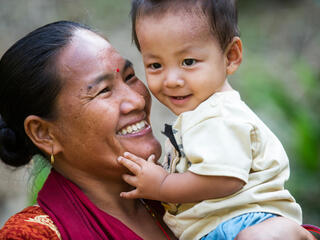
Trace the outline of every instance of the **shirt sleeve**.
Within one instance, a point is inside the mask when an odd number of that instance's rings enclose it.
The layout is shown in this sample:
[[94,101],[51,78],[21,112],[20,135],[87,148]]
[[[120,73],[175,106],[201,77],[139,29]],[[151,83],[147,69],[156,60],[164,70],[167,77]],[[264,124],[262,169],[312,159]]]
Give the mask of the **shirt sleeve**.
[[248,123],[240,123],[230,119],[226,119],[219,117],[214,117],[205,120],[188,129],[182,136],[183,146],[187,158],[192,164],[188,170],[199,175],[218,176],[223,176],[234,177],[242,180],[247,183],[252,162],[251,141],[251,130],[254,128]]

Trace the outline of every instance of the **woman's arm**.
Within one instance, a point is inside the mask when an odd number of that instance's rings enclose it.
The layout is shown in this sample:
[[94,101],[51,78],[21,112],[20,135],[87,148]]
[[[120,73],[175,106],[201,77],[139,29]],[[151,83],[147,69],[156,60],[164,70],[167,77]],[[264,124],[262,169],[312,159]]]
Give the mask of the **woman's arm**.
[[295,222],[286,218],[282,217],[275,217],[267,220],[263,222],[253,226],[245,229],[239,233],[235,240],[281,240],[285,239],[296,240],[315,240],[311,233],[306,230]]

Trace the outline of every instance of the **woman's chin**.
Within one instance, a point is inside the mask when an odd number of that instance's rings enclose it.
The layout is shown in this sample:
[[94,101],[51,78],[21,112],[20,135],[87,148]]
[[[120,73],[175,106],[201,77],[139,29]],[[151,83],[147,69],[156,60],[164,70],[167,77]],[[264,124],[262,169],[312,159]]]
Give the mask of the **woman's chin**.
[[158,140],[154,137],[152,133],[140,139],[137,141],[133,141],[133,139],[128,143],[126,147],[126,151],[130,152],[142,158],[146,159],[152,154],[156,155],[156,159],[160,158],[161,154],[161,146]]

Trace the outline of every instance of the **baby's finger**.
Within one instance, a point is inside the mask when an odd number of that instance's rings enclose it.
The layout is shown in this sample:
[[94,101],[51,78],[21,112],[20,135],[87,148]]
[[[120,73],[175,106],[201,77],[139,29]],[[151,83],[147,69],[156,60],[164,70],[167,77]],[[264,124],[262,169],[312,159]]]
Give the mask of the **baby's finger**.
[[137,189],[135,189],[129,192],[122,192],[120,193],[120,197],[128,199],[131,199],[140,198]]
[[148,162],[155,163],[155,155],[153,154],[149,156],[147,160]]
[[138,177],[127,174],[124,174],[122,177],[124,181],[131,185],[135,187],[137,186],[137,178]]
[[131,160],[140,166],[141,166],[145,163],[145,159],[140,158],[133,154],[128,152],[126,152],[122,155],[124,155],[124,157],[130,160]]
[[138,175],[140,170],[141,170],[141,167],[133,161],[132,161],[121,156],[119,157],[118,158],[118,162],[120,163],[127,168],[129,168],[127,169],[133,173],[133,174]]

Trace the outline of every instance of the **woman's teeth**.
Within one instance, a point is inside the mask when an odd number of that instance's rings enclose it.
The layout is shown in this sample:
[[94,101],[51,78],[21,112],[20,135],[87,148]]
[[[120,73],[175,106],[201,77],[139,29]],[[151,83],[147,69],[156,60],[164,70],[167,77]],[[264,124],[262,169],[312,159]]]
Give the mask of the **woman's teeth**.
[[124,128],[119,131],[118,132],[117,134],[121,135],[125,135],[134,133],[138,132],[146,127],[147,123],[145,120],[143,120],[139,122],[128,126]]

